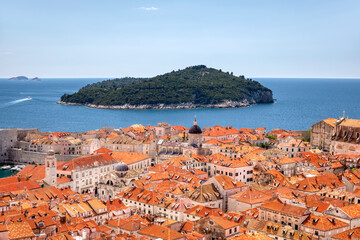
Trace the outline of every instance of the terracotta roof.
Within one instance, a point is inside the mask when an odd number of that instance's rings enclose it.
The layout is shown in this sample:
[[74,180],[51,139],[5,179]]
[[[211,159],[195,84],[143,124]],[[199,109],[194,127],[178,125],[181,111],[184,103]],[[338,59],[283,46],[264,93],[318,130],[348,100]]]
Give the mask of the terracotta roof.
[[360,204],[353,204],[355,205],[350,205],[339,208],[352,218],[359,218],[360,216]]
[[203,136],[207,136],[214,137],[228,135],[235,134],[239,134],[239,130],[235,128],[231,127],[215,127],[211,129],[211,130],[204,133],[203,132]]
[[180,166],[186,166],[186,162],[191,160],[191,159],[181,155],[182,156],[179,156],[166,160],[163,164],[171,166],[179,167]]
[[185,195],[189,198],[194,201],[203,203],[208,202],[214,201],[222,199],[222,197],[221,195],[216,188],[214,184],[208,184],[206,185],[201,185],[199,188],[189,192]]
[[157,193],[141,188],[134,187],[128,190],[127,190],[117,195],[120,196],[123,198],[132,200],[148,204],[152,205],[156,205],[159,204],[164,200],[165,196],[165,195]]
[[211,216],[210,215],[210,219],[217,223],[218,224],[224,229],[232,228],[237,226],[240,224],[232,221],[230,221],[221,217]]
[[8,223],[9,235],[9,239],[17,239],[24,238],[35,237],[35,235],[30,226],[28,222],[24,221],[20,221],[22,222],[16,222],[9,224]]
[[109,153],[113,151],[104,147],[101,148],[100,148],[94,151],[94,153],[98,154],[101,153]]
[[356,119],[351,119],[345,118],[340,124],[340,126],[345,126],[349,127],[360,128],[360,120]]
[[95,210],[105,209],[107,208],[103,203],[96,198],[89,200],[88,203],[94,210],[97,209]]
[[224,214],[222,210],[218,208],[212,208],[205,206],[199,205],[197,205],[193,207],[186,211],[184,212],[187,214],[195,215],[196,216],[201,217],[216,216],[220,217],[224,216]]
[[301,207],[293,205],[287,204],[285,204],[278,200],[274,200],[274,201],[266,203],[266,204],[259,206],[259,208],[264,209],[266,209],[278,212],[286,213],[291,215],[302,216],[307,215],[305,214],[309,213],[306,208]]
[[99,166],[105,164],[115,163],[115,161],[113,157],[108,154],[104,153],[106,154],[90,155],[89,155],[73,159],[67,162],[64,162],[58,163],[57,169],[61,171],[71,171],[77,169],[92,167],[97,163]]
[[326,118],[328,119],[324,119],[323,121],[328,124],[332,126],[333,127],[335,127],[335,122],[339,119],[330,118]]
[[341,228],[347,226],[349,226],[349,224],[339,220],[327,215],[318,215],[310,214],[308,218],[302,223],[303,226],[312,227],[310,228],[318,229],[322,231],[329,231],[337,228]]
[[39,165],[41,166],[33,165],[26,165],[22,170],[17,173],[17,176],[22,177],[28,177],[32,180],[43,180],[45,177],[45,165]]
[[228,197],[233,198],[240,202],[244,202],[249,204],[253,204],[262,203],[271,199],[272,197],[272,196],[265,193],[266,192],[259,191],[253,188],[250,187],[243,191],[231,196]]
[[185,237],[185,236],[178,232],[169,228],[164,227],[156,225],[153,225],[149,227],[138,231],[138,234],[149,236],[155,238],[160,238],[166,240],[172,240],[179,239]]
[[60,176],[62,177],[57,177],[57,184],[61,184],[73,181],[71,179],[65,176]]
[[354,228],[337,234],[332,236],[332,240],[333,239],[347,240],[360,239],[360,227],[356,228]]
[[329,188],[331,189],[346,186],[343,182],[339,180],[335,174],[331,173],[325,173],[323,174],[318,176],[312,177],[307,178],[294,184],[290,186],[293,190],[294,189],[301,191],[310,192],[315,192],[319,191],[324,188]]
[[194,226],[196,224],[192,221],[186,221],[182,227],[181,230],[187,232],[193,232],[194,230]]
[[150,156],[143,154],[135,152],[112,152],[111,155],[115,160],[119,162],[123,162],[127,164],[127,165],[141,161],[142,161],[151,157]]
[[0,192],[4,192],[7,193],[12,192],[16,192],[22,190],[29,190],[38,188],[42,187],[37,183],[39,182],[32,180],[28,181],[21,182],[15,183],[0,186]]
[[243,183],[235,180],[228,176],[224,175],[215,175],[213,178],[217,181],[222,188],[226,190],[231,189],[237,188],[244,187],[247,185]]
[[107,212],[115,211],[127,209],[126,205],[119,199],[115,199],[113,200],[109,200],[106,202]]
[[0,186],[11,184],[20,182],[19,181],[19,179],[15,176],[9,176],[11,177],[0,178]]
[[238,236],[231,238],[228,239],[230,240],[271,240],[273,239],[261,233],[245,233],[243,234],[242,234]]
[[128,144],[137,145],[141,143],[140,141],[135,140],[128,136],[124,135],[121,135],[113,138],[109,138],[108,136],[108,141],[107,139],[106,144]]

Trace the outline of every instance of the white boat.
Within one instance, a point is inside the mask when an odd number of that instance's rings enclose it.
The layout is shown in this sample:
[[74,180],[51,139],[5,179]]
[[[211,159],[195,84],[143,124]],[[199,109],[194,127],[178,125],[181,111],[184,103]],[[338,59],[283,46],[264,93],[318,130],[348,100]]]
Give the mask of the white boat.
[[32,98],[30,96],[25,99],[30,100],[32,99]]
[[6,166],[1,167],[1,169],[6,170],[10,169],[12,167],[8,165]]
[[21,169],[17,166],[14,167],[9,170],[14,171],[20,171]]

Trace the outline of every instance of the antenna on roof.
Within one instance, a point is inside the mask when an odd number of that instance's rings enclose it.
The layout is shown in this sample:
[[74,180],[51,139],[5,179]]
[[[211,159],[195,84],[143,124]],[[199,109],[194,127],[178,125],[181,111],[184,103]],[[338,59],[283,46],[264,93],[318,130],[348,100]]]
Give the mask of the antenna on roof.
[[343,119],[345,119],[345,110],[343,110]]

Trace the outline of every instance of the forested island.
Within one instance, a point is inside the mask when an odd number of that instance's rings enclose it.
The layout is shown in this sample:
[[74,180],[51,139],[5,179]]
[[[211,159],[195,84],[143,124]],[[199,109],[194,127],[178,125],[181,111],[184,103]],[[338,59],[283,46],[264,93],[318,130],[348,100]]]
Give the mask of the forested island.
[[81,105],[85,105],[91,107],[117,109],[166,109],[189,108],[220,108],[243,107],[258,103],[270,103],[274,102],[271,90],[263,86],[258,82],[251,79],[247,79],[243,76],[235,76],[231,73],[220,70],[209,68],[204,65],[198,65],[149,78],[124,78],[109,80],[87,85],[74,94],[64,94],[58,104]]
[[19,81],[39,81],[41,80],[37,77],[33,78],[29,78],[25,76],[19,76],[10,78],[8,79],[14,81],[14,80]]

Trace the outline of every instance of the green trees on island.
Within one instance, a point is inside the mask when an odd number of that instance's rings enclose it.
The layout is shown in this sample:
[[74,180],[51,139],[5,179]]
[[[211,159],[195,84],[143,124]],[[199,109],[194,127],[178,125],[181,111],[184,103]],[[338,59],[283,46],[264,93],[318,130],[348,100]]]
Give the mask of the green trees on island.
[[65,94],[61,97],[61,101],[82,104],[109,105],[121,105],[128,104],[132,105],[153,104],[177,104],[182,103],[205,104],[214,104],[219,103],[225,100],[239,101],[243,100],[246,96],[250,96],[258,90],[272,92],[257,82],[247,79],[243,76],[238,77],[212,68],[208,68],[203,65],[197,65],[150,78],[124,78],[104,81],[88,85],[82,88],[77,92],[73,94]]

